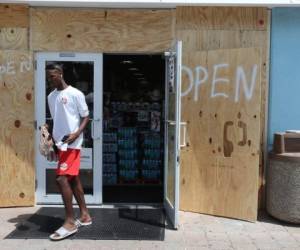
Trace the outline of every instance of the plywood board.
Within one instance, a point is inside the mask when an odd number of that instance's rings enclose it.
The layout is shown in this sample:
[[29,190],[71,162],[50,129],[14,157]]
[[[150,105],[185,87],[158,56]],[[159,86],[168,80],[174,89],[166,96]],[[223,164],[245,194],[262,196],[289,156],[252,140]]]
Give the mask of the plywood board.
[[3,4],[0,4],[0,28],[6,27],[10,28],[11,27],[29,28],[29,7],[26,5]]
[[178,30],[177,33],[177,39],[182,40],[183,44],[183,52],[200,51],[223,49],[245,48],[262,47],[266,47],[267,31],[233,30]]
[[[252,48],[254,47],[261,48],[261,95],[260,130],[261,135],[259,140],[261,145],[265,144],[266,109],[266,105],[268,101],[267,95],[268,75],[268,65],[269,63],[268,54],[270,27],[270,11],[265,8],[238,8],[232,7],[231,13],[236,12],[236,20],[233,26],[227,25],[230,18],[226,18],[226,14],[228,8],[216,8],[217,10],[213,11],[213,8],[193,7],[181,7],[176,10],[176,38],[183,41],[183,54],[212,50],[242,48]],[[264,200],[262,194],[264,187],[264,164],[265,154],[263,146],[260,149],[259,165],[260,169],[258,187],[259,185],[259,207],[264,207]],[[199,152],[191,144],[190,147],[182,149],[181,154],[185,155],[184,157],[193,159]],[[238,18],[242,16],[242,11],[247,11],[247,9],[256,14],[250,14],[241,22]],[[181,190],[181,197],[190,197],[189,189]],[[219,18],[213,13],[225,12],[219,16],[223,16],[224,23],[214,20]],[[184,169],[192,167],[186,163],[181,162],[181,171],[185,173]],[[191,16],[201,15],[202,12],[203,18],[194,18]],[[185,109],[181,109],[183,114],[186,110],[190,110],[190,106]],[[257,26],[256,27],[257,20],[264,20]],[[198,156],[198,162],[201,162],[201,156]],[[187,97],[191,99],[194,95]]]
[[28,29],[26,28],[0,28],[0,50],[28,50]]
[[259,172],[261,95],[261,50],[257,48],[249,48],[247,49],[237,49],[187,53],[183,54],[182,103],[182,120],[188,123],[187,130],[188,146],[181,154],[181,195],[180,208],[184,210],[199,212],[254,221],[257,215],[258,176]]
[[[264,46],[262,50],[262,72],[261,95],[261,105],[262,103],[261,112],[261,144],[260,166],[259,181],[259,208],[265,208],[265,202],[266,198],[265,194],[266,184],[265,186],[266,178],[266,171],[268,151],[268,145],[267,140],[268,132],[267,134],[268,128],[268,113],[269,105],[268,107],[269,99],[269,80],[270,50],[270,36],[271,28],[269,24],[265,33],[264,42],[263,41]],[[271,24],[271,10],[268,10],[268,23]]]
[[211,29],[224,30],[266,30],[267,24],[267,10],[264,8],[250,8],[242,7],[238,8],[230,7],[176,7],[176,12],[177,30],[207,30]]
[[30,52],[26,51],[0,51],[0,117],[2,118],[0,129],[0,196],[0,207],[17,206],[23,206],[34,205],[34,185],[35,181],[34,156],[34,129],[33,124],[34,118],[33,73],[32,56]]
[[173,10],[99,10],[57,9],[48,9],[39,8],[31,10],[31,49],[35,51],[81,51],[114,52],[122,51],[127,52],[152,51],[150,52],[163,51],[170,47],[175,35],[174,32],[174,15]]

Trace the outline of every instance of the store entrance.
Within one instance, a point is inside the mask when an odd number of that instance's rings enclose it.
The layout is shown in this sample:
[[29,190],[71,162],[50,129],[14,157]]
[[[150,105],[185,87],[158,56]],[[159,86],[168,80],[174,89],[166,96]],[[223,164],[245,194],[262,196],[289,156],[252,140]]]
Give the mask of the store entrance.
[[103,59],[103,156],[103,203],[163,203],[164,199],[164,154],[165,136],[164,113],[165,81],[166,77],[165,72],[165,56],[160,54],[152,55],[133,55],[125,54],[121,55],[111,54],[104,54]]

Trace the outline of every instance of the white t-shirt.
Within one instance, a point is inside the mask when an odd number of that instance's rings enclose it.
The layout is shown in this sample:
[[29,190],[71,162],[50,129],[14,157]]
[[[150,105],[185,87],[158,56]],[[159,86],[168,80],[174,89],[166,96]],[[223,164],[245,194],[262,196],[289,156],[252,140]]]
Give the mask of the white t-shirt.
[[[61,141],[64,136],[75,132],[79,129],[81,117],[85,117],[89,115],[88,107],[86,103],[84,94],[79,90],[69,85],[68,87],[60,91],[56,89],[51,92],[48,96],[48,103],[51,115],[53,119],[53,137],[56,143]],[[83,141],[83,134],[81,133],[79,137],[71,144],[70,143],[67,148],[80,149]]]

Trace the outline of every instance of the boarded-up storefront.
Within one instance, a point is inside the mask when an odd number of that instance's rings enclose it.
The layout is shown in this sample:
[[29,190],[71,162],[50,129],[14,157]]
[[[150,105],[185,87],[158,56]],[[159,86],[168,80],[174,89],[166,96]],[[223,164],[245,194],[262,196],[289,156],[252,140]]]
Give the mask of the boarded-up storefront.
[[155,55],[169,50],[177,39],[182,41],[181,121],[186,123],[186,146],[181,149],[180,168],[180,209],[184,210],[256,221],[260,191],[263,184],[263,149],[267,79],[269,23],[269,11],[265,8],[209,7],[178,7],[174,9],[155,10],[123,9],[114,10],[104,9],[43,8],[14,5],[0,5],[0,112],[2,119],[0,138],[0,186],[2,191],[0,195],[0,206],[35,206],[35,172],[38,167],[34,160],[38,150],[35,145],[35,113],[38,103],[34,103],[34,87],[38,84],[35,79],[34,58],[38,52],[106,53],[111,54],[141,53]]

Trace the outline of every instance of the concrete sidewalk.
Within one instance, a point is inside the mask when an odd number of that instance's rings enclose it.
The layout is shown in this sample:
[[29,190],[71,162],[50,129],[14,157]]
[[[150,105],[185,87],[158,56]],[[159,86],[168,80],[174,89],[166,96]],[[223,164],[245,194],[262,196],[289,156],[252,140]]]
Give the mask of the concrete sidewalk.
[[4,239],[8,234],[14,230],[17,223],[34,213],[39,207],[31,208],[10,208],[0,209],[0,249],[17,249],[32,250],[53,249],[57,250],[62,249],[82,250],[105,249],[126,249],[130,250],[141,249],[216,249],[241,249],[245,250],[250,249],[262,249],[275,250],[279,249],[292,250],[300,250],[300,227],[295,225],[285,224],[273,219],[264,213],[260,215],[258,222],[254,223],[187,212],[180,212],[180,228],[176,231],[166,229],[164,241],[126,241],[72,240],[68,239],[58,242],[52,242],[48,240],[36,240],[30,239],[26,240]]

